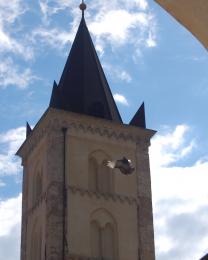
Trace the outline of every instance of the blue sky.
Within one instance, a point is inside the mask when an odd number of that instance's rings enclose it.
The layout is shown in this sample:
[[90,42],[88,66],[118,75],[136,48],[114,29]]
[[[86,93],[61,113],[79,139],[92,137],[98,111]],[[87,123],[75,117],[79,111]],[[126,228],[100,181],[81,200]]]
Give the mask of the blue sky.
[[[207,101],[208,97],[208,57],[207,52],[204,48],[194,37],[159,6],[151,0],[99,0],[95,1],[89,0],[86,15],[86,20],[101,61],[124,122],[128,123],[144,100],[146,107],[146,119],[148,128],[157,130],[158,134],[153,138],[150,151],[154,213],[156,252],[157,260],[197,259],[208,251],[208,210],[207,206],[208,192],[207,188],[208,178]],[[0,224],[0,259],[14,260],[18,259],[20,235],[21,201],[21,179],[22,173],[20,162],[14,155],[25,136],[25,121],[34,126],[48,106],[53,80],[59,81],[62,71],[81,17],[80,11],[77,7],[80,1],[74,0],[12,0],[8,2],[4,0],[0,0]]]

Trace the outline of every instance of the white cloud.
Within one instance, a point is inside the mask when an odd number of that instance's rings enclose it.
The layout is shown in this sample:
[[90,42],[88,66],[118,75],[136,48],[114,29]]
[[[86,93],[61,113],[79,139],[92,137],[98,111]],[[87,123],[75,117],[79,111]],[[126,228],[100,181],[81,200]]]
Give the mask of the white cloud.
[[148,37],[146,41],[147,47],[151,48],[156,47],[157,44],[154,38],[155,38],[152,34],[152,32],[150,32]]
[[[120,1],[112,1],[109,8],[105,1],[103,3],[97,12],[95,10],[96,15],[92,17],[89,17],[88,25],[89,29],[95,37],[97,42],[104,47],[108,42],[114,47],[122,46],[125,44],[129,44],[133,45],[136,50],[141,48],[142,46],[151,47],[155,47],[157,43],[156,42],[156,22],[154,17],[148,9],[148,5],[142,5],[140,0],[139,8],[130,8],[139,1],[133,1],[130,5],[128,0],[125,4]],[[146,1],[143,2],[146,3]]]
[[9,2],[4,0],[0,0],[0,21],[3,22],[13,23],[18,17],[26,12],[27,8],[25,2],[26,1],[20,0],[13,0],[9,1]]
[[129,105],[127,100],[126,97],[120,94],[117,93],[113,95],[114,98],[116,102],[120,103],[126,106],[128,106]]
[[26,6],[25,1],[19,0],[12,0],[10,1],[0,0],[0,53],[9,52],[20,55],[25,59],[28,60],[28,59],[32,59],[34,54],[32,48],[28,46],[27,42],[26,44],[24,37],[23,39],[18,39],[17,35],[13,35],[11,34],[15,34],[14,25],[14,23],[16,28],[18,26],[17,21],[19,20],[20,16],[24,14],[27,10]]
[[74,34],[72,34],[69,32],[65,31],[61,29],[55,28],[51,29],[45,28],[41,27],[43,28],[38,28],[33,31],[32,34],[32,40],[34,43],[38,41],[44,45],[47,45],[53,48],[62,49],[68,44],[73,41],[74,37]]
[[101,17],[96,17],[95,21],[90,23],[89,28],[97,37],[107,37],[118,44],[120,44],[125,43],[129,35],[130,31],[130,29],[134,28],[138,25],[143,26],[147,26],[147,21],[146,14],[142,13],[134,14],[132,14],[125,10],[111,10]]
[[0,52],[2,53],[9,52],[15,54],[17,54],[21,56],[26,60],[28,60],[34,58],[34,53],[31,47],[25,46],[22,41],[22,43],[20,43],[9,35],[7,32],[7,34],[2,30],[4,29],[0,28]]
[[207,188],[208,178],[208,161],[199,159],[191,165],[179,166],[191,153],[195,147],[195,140],[188,137],[191,131],[190,127],[183,125],[179,125],[174,129],[166,128],[165,133],[156,135],[152,142],[150,150],[150,155],[152,182],[154,212],[155,234],[157,260],[167,260],[184,259],[182,260],[198,259],[203,256],[207,249],[207,245],[204,241],[208,241],[208,232],[205,231],[208,224],[207,204],[208,192]]
[[67,8],[71,8],[73,4],[76,5],[74,4],[78,5],[78,3],[74,0],[57,0],[53,1],[49,0],[39,0],[39,3],[40,9],[43,15],[43,20],[46,24],[50,23],[50,17],[59,12],[66,9]]
[[18,224],[20,224],[21,216],[21,205],[22,197],[21,193],[18,197],[5,200],[0,200],[0,220],[1,226],[0,233],[0,237],[8,235],[14,227],[15,226]]
[[[99,48],[100,53],[103,53],[106,45],[110,44],[113,48],[129,44],[133,45],[135,49],[135,53],[137,53],[141,47],[154,47],[157,45],[156,38],[156,32],[157,28],[156,24],[156,20],[149,8],[147,0],[116,0],[108,1],[98,0],[97,2],[89,1],[86,13],[86,18],[89,29],[95,38],[95,45],[100,47]],[[65,11],[67,7],[72,16],[71,29],[69,33],[73,38],[80,19],[80,12],[78,9],[77,2],[73,0],[56,0],[52,1],[48,0],[40,0],[39,2],[43,17],[46,22],[47,26],[41,28],[42,33],[44,30],[46,34],[59,29],[50,27],[50,17],[59,12]],[[54,42],[57,41],[56,47],[60,41],[59,34],[53,34],[49,40],[45,37],[41,38],[48,43],[54,47]],[[66,45],[65,37],[64,37],[61,45]]]
[[126,71],[125,70],[121,70],[118,76],[118,78],[120,78],[122,80],[127,82],[127,83],[131,82],[132,79],[130,74]]
[[20,146],[23,142],[25,138],[25,127],[19,127],[19,128],[8,130],[7,132],[1,133],[0,134],[0,176],[11,175],[18,174],[21,170],[20,161],[15,155],[15,154]]
[[185,134],[189,131],[189,127],[186,125],[179,125],[173,130],[175,131],[168,131],[168,129],[166,129],[166,133],[163,135],[156,135],[156,136],[152,141],[152,145],[150,150],[150,154],[155,154],[152,157],[151,163],[153,168],[160,166],[166,165],[166,166],[181,159],[189,153],[190,153],[193,148],[195,143],[194,140],[192,140],[188,142],[185,140]]
[[114,66],[110,64],[104,63],[103,65],[104,69],[108,72],[112,79],[121,81],[125,81],[126,83],[130,83],[132,81],[132,77],[131,76],[127,71],[120,67],[116,65],[114,65]]
[[0,200],[0,221],[1,225],[0,232],[0,245],[1,259],[5,259],[10,260],[19,259],[20,251],[20,232],[21,210],[21,198],[22,198],[21,194],[16,197],[5,200]]
[[39,79],[38,77],[33,75],[31,70],[28,68],[21,70],[18,66],[14,64],[13,60],[10,58],[9,58],[2,60],[0,63],[0,87],[7,88],[5,87],[11,86],[15,86],[21,89],[23,89],[25,88],[34,81]]

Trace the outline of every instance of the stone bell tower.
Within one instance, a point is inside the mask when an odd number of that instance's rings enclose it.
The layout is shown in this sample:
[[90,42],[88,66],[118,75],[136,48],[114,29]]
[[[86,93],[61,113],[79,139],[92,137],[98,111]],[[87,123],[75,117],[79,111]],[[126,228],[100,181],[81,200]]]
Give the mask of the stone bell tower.
[[[150,139],[155,132],[146,128],[144,106],[142,105],[128,125],[123,123],[115,103],[85,22],[84,13],[86,6],[83,2],[80,6],[82,13],[82,18],[59,84],[54,83],[49,107],[36,125],[33,130],[27,124],[27,138],[16,154],[22,158],[23,172],[22,230],[21,239],[21,260],[136,260],[155,260],[150,173],[148,150]],[[120,159],[124,156],[132,160],[135,170],[133,174],[126,176],[117,169],[112,170],[104,165],[102,161]]]

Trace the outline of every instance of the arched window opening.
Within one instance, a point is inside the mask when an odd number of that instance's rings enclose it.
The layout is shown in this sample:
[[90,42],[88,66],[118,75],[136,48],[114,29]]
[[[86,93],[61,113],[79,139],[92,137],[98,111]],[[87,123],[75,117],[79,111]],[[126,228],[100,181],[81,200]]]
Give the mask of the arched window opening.
[[103,246],[102,244],[103,249],[103,251],[102,249],[104,259],[109,260],[115,260],[115,244],[114,229],[113,225],[111,223],[107,223],[103,230],[102,231],[102,240]]
[[90,158],[89,163],[89,189],[92,190],[97,191],[99,190],[98,185],[98,166],[97,162],[95,158]]
[[113,189],[113,175],[111,170],[102,164],[103,165],[100,165],[98,173],[98,181],[99,179],[98,183],[99,191],[102,192],[111,193]]
[[110,159],[104,152],[100,151],[95,151],[97,152],[93,152],[89,158],[89,170],[88,168],[89,174],[88,172],[89,180],[89,189],[103,193],[113,193],[114,180],[114,176],[113,175],[112,170],[105,166],[103,162]]
[[92,219],[90,224],[91,230],[91,245],[92,257],[98,258],[104,260],[116,260],[118,255],[117,250],[117,242],[118,244],[117,238],[116,225],[115,221],[111,215],[104,209],[101,209],[97,211],[92,215]]
[[96,221],[92,221],[91,224],[91,239],[92,255],[94,257],[101,258],[102,256],[102,250],[101,235],[101,231],[99,225]]

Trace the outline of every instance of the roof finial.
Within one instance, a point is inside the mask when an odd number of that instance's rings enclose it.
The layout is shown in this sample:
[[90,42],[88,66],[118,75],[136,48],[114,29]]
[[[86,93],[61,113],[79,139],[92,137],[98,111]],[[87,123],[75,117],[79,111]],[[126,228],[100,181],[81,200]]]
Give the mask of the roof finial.
[[82,16],[84,19],[84,11],[85,11],[87,7],[85,3],[84,4],[84,0],[82,0],[82,2],[79,7],[82,12]]

